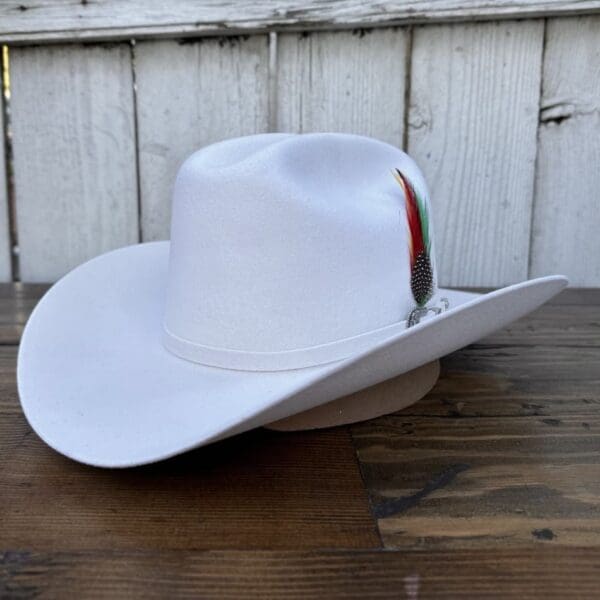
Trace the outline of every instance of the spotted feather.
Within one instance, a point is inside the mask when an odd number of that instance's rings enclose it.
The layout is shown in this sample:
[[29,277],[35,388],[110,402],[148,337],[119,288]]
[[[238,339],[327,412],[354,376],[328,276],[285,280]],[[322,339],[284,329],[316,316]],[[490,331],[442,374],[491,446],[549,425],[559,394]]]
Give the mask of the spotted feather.
[[406,213],[408,228],[408,234],[411,274],[410,284],[412,293],[418,307],[424,307],[433,294],[433,268],[431,258],[431,244],[429,222],[429,217],[425,200],[421,197],[407,177],[400,170],[396,169],[393,173],[404,192]]

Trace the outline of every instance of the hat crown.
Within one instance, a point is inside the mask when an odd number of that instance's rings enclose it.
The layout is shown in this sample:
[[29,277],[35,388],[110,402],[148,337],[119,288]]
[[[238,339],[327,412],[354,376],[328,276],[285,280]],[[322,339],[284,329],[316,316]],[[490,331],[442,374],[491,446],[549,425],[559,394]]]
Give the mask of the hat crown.
[[416,164],[403,152],[387,144],[369,138],[342,134],[265,134],[229,140],[203,148],[185,161],[177,176],[173,196],[170,261],[165,322],[166,335],[191,347],[238,353],[284,353],[329,344],[392,325],[405,319],[415,304],[410,285],[410,259],[404,193],[391,172],[400,168],[423,198],[428,197],[425,182]]

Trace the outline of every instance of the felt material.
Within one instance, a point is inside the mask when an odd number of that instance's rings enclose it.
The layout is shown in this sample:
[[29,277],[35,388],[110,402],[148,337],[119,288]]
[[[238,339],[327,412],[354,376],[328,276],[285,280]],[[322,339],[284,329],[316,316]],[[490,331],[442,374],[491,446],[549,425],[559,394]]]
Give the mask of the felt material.
[[565,286],[567,280],[558,276],[536,279],[480,296],[447,290],[440,291],[451,300],[448,312],[432,317],[348,359],[305,369],[271,372],[235,371],[206,366],[178,358],[163,346],[161,338],[169,255],[169,242],[156,242],[127,247],[102,255],[78,267],[52,287],[34,309],[23,334],[18,357],[17,381],[22,408],[33,429],[47,444],[67,456],[84,463],[107,467],[125,467],[153,462],[286,417],[402,374],[478,339],[535,309]]
[[266,428],[278,431],[294,431],[326,428],[355,423],[395,412],[412,405],[428,393],[433,387],[438,379],[440,370],[439,361],[434,361],[409,372],[380,383],[368,389],[360,391],[316,407],[309,410],[266,425]]
[[179,356],[207,365],[246,370],[283,370],[323,364],[344,358],[367,348],[404,327],[403,321],[415,304],[410,288],[402,283],[410,280],[410,261],[403,191],[392,173],[396,167],[402,170],[427,202],[426,184],[415,162],[400,150],[377,140],[345,134],[266,134],[216,143],[193,154],[180,169],[173,191],[171,266],[169,275],[164,333],[166,346]]
[[267,134],[219,142],[194,154],[182,165],[174,187],[171,242],[140,244],[104,254],[73,270],[50,289],[29,318],[19,350],[17,377],[22,408],[34,430],[54,449],[78,461],[104,467],[127,467],[157,461],[230,435],[289,417],[412,370],[477,339],[536,308],[567,284],[563,277],[541,278],[482,296],[435,288],[435,261],[432,253],[435,303],[447,296],[451,308],[439,315],[427,314],[417,325],[407,328],[405,322],[416,303],[410,288],[410,262],[404,196],[391,171],[399,168],[430,210],[426,185],[416,164],[401,150],[369,138],[339,134]]

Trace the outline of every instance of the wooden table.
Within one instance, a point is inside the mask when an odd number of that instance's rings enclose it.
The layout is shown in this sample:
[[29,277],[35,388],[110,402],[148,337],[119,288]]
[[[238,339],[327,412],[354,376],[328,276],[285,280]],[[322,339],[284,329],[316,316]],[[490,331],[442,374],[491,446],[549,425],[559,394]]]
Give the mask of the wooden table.
[[44,289],[40,286],[2,286],[0,290],[0,598],[176,597],[338,598],[447,598],[516,597],[594,598],[600,596],[600,292],[569,291],[531,316],[442,360],[442,379],[425,399],[399,413],[350,427],[310,433],[280,433],[258,430],[153,466],[117,472],[84,467],[51,451],[32,433],[20,410],[15,383],[16,348],[26,318]]

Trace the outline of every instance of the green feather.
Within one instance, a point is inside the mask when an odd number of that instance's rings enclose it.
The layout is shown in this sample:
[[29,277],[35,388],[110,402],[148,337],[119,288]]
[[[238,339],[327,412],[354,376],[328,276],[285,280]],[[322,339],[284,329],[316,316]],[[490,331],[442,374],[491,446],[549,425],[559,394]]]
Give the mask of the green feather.
[[425,201],[421,197],[419,193],[415,189],[415,196],[419,212],[424,245],[427,250],[428,255],[430,252],[430,245],[429,224],[429,220],[427,208]]

